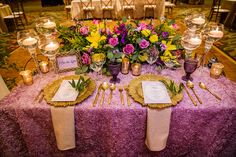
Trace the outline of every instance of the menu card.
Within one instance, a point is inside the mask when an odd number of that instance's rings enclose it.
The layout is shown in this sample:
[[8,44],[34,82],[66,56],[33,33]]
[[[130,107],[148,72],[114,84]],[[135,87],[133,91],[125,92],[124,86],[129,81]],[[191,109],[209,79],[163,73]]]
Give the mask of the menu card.
[[142,81],[142,87],[144,98],[144,103],[147,104],[159,104],[163,103],[165,104],[172,103],[169,95],[165,86],[162,82],[158,81]]
[[[74,89],[69,82],[73,81],[71,80],[63,80],[59,88],[55,94],[51,101],[75,101],[79,93],[79,92]],[[75,80],[76,84],[78,81],[79,80]]]

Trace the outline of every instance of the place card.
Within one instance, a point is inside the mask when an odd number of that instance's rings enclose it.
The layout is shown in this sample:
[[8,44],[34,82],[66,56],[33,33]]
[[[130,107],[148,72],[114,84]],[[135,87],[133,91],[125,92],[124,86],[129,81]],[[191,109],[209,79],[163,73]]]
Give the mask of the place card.
[[162,82],[158,81],[142,81],[142,87],[144,98],[144,103],[147,104],[162,104],[160,103],[167,104],[172,103],[169,95],[165,86]]
[[[63,80],[59,88],[55,94],[51,101],[75,101],[79,93],[79,92],[74,89],[69,82],[73,81],[71,80]],[[75,80],[76,84],[78,81],[79,80]]]

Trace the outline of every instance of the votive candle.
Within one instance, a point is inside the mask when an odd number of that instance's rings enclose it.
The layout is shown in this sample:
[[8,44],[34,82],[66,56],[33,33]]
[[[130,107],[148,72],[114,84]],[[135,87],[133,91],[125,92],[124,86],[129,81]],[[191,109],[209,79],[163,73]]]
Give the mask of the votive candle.
[[39,63],[40,69],[42,73],[46,73],[49,72],[49,65],[47,61],[43,61]]
[[137,76],[139,76],[141,73],[141,64],[139,63],[134,63],[134,65],[133,63],[131,67],[132,69],[132,75]]
[[33,80],[32,73],[30,70],[24,70],[26,71],[21,71],[19,74],[22,76],[24,84],[28,85],[32,85],[33,84]]
[[222,63],[213,63],[210,71],[210,77],[217,79],[219,78],[222,73],[224,66]]
[[130,64],[129,59],[125,58],[123,59],[122,60],[122,71],[121,69],[122,74],[128,74],[129,72],[129,66]]

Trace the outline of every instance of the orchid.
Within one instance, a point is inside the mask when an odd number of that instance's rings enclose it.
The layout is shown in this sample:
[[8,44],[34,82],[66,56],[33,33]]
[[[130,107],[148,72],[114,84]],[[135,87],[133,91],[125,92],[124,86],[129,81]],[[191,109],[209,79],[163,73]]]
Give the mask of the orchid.
[[90,36],[86,37],[86,39],[92,44],[90,46],[96,49],[97,48],[98,48],[100,42],[106,39],[106,37],[102,35],[102,36],[98,33],[100,32],[91,32]]

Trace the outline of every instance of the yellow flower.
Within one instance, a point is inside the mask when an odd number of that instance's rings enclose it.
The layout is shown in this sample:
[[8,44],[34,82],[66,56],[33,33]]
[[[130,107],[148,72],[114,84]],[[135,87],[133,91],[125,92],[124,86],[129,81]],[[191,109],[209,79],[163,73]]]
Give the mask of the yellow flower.
[[98,33],[100,32],[95,31],[97,32],[91,32],[91,35],[85,38],[92,44],[90,46],[94,48],[98,48],[99,44],[99,42],[104,40],[107,38],[104,36],[102,36]]
[[145,29],[140,32],[146,37],[148,37],[151,33],[152,32],[148,29]]
[[97,53],[92,55],[92,60],[93,62],[97,62],[104,61],[106,56],[102,53]]
[[155,33],[154,35],[151,35],[149,39],[150,41],[150,42],[154,43],[158,41],[158,37]]
[[165,44],[167,48],[166,49],[164,53],[163,52],[163,56],[161,56],[161,60],[165,62],[169,62],[171,60],[176,60],[176,56],[172,55],[170,51],[178,49],[176,47],[176,45],[172,45],[172,41],[169,41],[167,44],[167,42],[163,40],[162,43],[163,44]]

